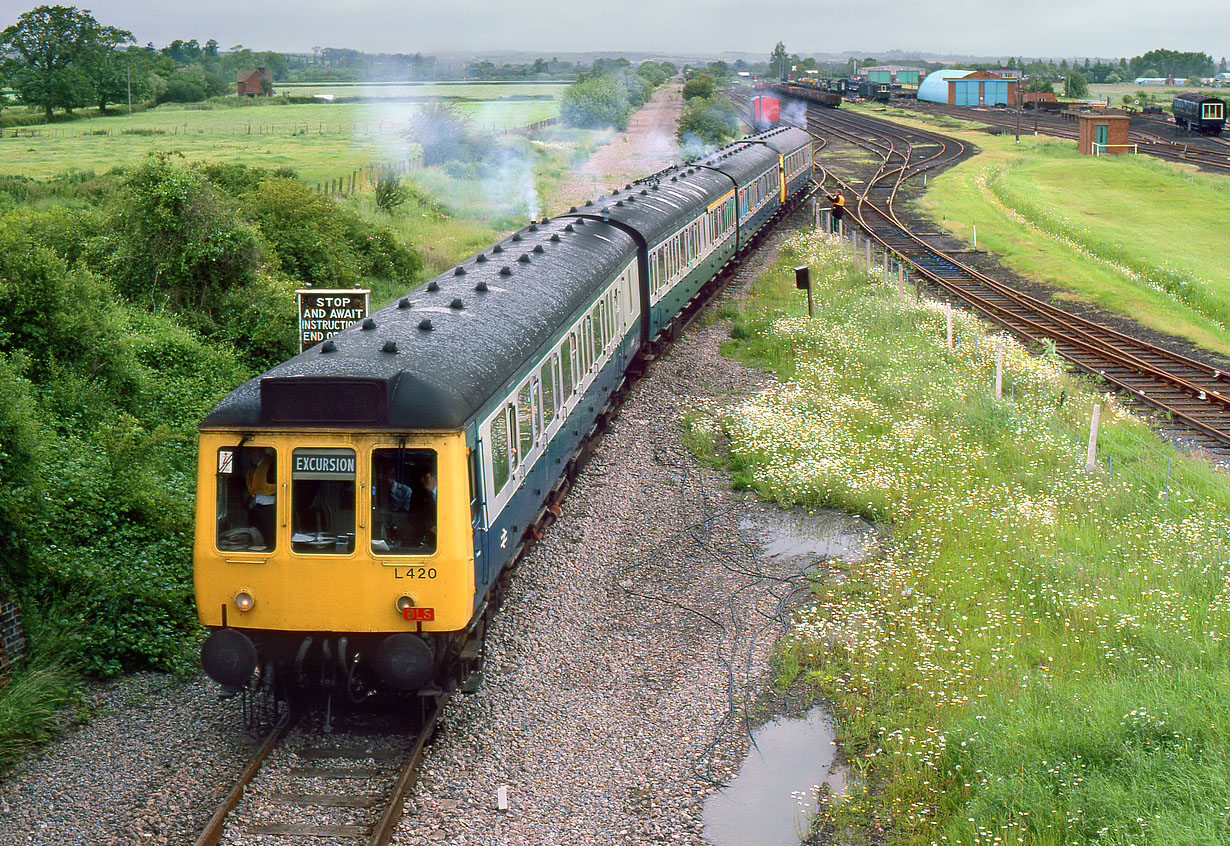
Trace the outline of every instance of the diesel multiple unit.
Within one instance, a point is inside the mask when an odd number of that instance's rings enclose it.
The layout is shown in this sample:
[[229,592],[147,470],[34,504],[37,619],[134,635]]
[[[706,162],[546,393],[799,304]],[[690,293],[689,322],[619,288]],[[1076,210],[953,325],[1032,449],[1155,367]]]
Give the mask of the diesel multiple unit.
[[736,143],[695,164],[674,167],[515,233],[335,336],[235,389],[201,422],[194,558],[195,593],[200,621],[213,632],[202,646],[202,664],[213,679],[234,690],[276,677],[280,688],[317,685],[361,696],[372,690],[414,691],[439,685],[474,655],[492,590],[553,502],[552,495],[640,355],[671,331],[678,315],[781,209],[804,195],[813,171],[812,138],[800,129],[782,127]]

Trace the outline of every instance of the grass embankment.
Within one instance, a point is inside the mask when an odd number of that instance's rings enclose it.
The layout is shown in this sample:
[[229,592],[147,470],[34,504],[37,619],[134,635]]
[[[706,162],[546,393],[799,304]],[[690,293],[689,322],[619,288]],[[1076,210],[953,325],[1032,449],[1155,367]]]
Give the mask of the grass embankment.
[[[1230,564],[1230,495],[1208,469],[1178,456],[1114,403],[1066,376],[1057,360],[1030,356],[1007,340],[1003,400],[992,396],[997,341],[973,318],[955,314],[955,349],[947,349],[944,312],[854,272],[814,235],[795,235],[736,320],[729,352],[780,373],[783,382],[708,423],[692,423],[693,437],[718,447],[740,483],[781,504],[833,507],[864,515],[893,530],[882,554],[848,566],[848,579],[817,583],[813,604],[799,616],[781,656],[781,682],[801,681],[831,703],[856,784],[854,798],[823,809],[816,825],[837,842],[965,843],[1225,843],[1230,802]],[[1093,405],[1104,402],[1097,470],[1085,471],[1085,443]],[[810,264],[818,313],[809,320],[789,268]]]
[[[948,123],[943,131],[977,145],[983,153],[931,179],[918,207],[953,233],[971,241],[975,224],[979,248],[986,248],[1017,273],[1063,289],[1066,296],[1131,318],[1154,330],[1182,337],[1216,352],[1230,356],[1230,278],[1225,273],[1225,221],[1230,219],[1230,181],[1217,174],[1207,174],[1145,156],[1088,157],[1077,154],[1074,142],[1022,134],[1019,146],[1010,135],[993,135],[961,129]],[[894,109],[879,115],[923,126],[903,116],[918,114]]]

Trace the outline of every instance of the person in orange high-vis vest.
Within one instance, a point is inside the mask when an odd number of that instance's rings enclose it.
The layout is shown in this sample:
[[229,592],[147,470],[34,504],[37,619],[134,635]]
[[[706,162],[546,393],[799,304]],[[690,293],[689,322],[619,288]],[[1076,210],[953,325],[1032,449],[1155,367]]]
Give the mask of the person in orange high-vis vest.
[[831,205],[831,212],[834,232],[836,231],[844,213],[845,200],[841,189],[839,186],[834,195],[826,195]]

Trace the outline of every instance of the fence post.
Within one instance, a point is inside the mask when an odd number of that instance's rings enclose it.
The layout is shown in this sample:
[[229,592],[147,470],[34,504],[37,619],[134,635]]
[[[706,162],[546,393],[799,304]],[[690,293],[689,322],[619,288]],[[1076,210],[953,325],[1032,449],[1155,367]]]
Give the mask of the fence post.
[[953,350],[953,334],[952,311],[951,303],[946,303],[947,344],[949,350]]
[[995,398],[1000,400],[1002,396],[1003,353],[1003,339],[1002,335],[998,338],[997,351],[997,356],[994,388]]
[[1095,468],[1096,454],[1096,447],[1098,430],[1100,413],[1100,404],[1096,404],[1093,409],[1093,413],[1090,426],[1090,432],[1086,468],[1088,472],[1093,472]]
[[889,267],[889,258],[887,252],[882,253],[882,283],[887,285],[888,281]]

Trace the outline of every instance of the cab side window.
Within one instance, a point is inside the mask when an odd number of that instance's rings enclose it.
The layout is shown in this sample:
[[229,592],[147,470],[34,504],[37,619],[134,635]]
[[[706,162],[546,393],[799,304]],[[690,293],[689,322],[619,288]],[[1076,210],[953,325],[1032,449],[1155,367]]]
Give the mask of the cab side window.
[[273,551],[277,543],[277,452],[271,447],[236,446],[220,448],[216,456],[217,480],[215,492],[217,533],[216,542],[218,549],[226,551]]
[[372,553],[399,555],[429,555],[435,552],[437,544],[437,455],[434,450],[424,449],[387,448],[373,450],[371,467]]

